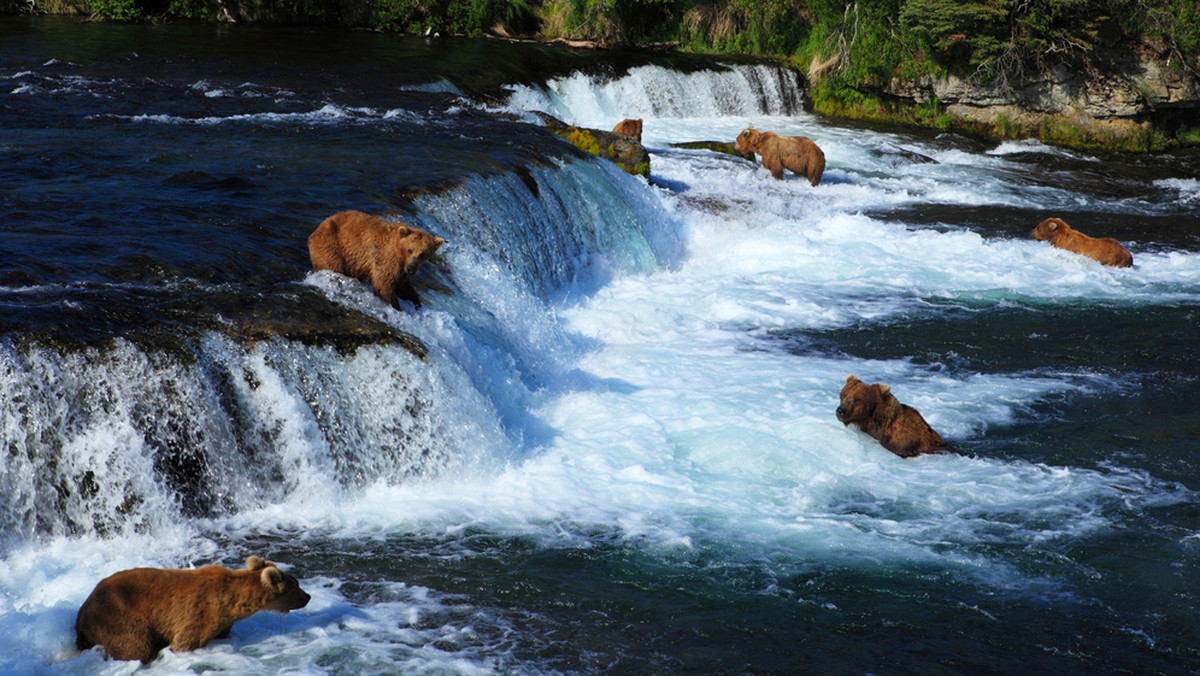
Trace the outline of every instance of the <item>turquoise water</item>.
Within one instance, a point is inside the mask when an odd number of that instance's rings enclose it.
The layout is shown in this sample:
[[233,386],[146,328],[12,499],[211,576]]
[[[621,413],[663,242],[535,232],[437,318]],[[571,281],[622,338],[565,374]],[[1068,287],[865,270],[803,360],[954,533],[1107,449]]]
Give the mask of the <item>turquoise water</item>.
[[[5,447],[0,482],[0,672],[130,673],[136,666],[73,650],[76,609],[101,577],[130,566],[237,565],[252,553],[288,564],[314,599],[301,612],[251,617],[199,652],[162,655],[150,673],[1158,673],[1192,673],[1200,663],[1196,609],[1199,518],[1197,444],[1200,159],[1193,154],[1107,155],[833,122],[804,112],[801,80],[771,65],[632,54],[573,53],[508,43],[233,26],[113,26],[9,17],[0,22],[0,215],[7,227],[0,260],[0,423]],[[416,282],[425,304],[420,312],[390,310],[358,282],[309,269],[304,239],[326,215],[348,208],[408,219],[448,240]],[[889,384],[955,447],[955,453],[903,461],[836,419],[837,393],[847,374]],[[812,137],[830,162],[818,188],[726,155],[672,148],[675,141],[730,140],[747,126]],[[653,172],[648,182],[577,152],[541,130],[531,109],[603,129],[626,117],[643,117]],[[1029,231],[1046,215],[1127,243],[1136,265],[1112,270],[1030,240]],[[340,345],[310,338],[314,331],[344,332],[369,320],[421,342],[425,359],[398,344]],[[297,330],[254,341],[234,329],[266,318]]]

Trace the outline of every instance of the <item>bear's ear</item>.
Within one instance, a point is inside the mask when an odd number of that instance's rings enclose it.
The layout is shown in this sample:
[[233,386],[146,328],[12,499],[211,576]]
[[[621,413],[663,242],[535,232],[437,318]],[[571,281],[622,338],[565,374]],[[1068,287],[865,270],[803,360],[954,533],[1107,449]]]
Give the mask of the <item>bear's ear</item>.
[[246,569],[253,571],[259,570],[269,565],[266,560],[259,556],[250,556],[246,561]]
[[1059,226],[1059,221],[1056,219],[1048,219],[1048,224],[1047,229],[1052,231],[1057,229]]
[[885,384],[881,384],[877,387],[879,387],[879,391],[881,395],[886,396],[890,394],[890,385]]
[[436,251],[439,248],[444,244],[444,239],[440,237],[435,236],[433,240],[434,244],[432,249]]
[[282,592],[286,587],[285,579],[283,572],[273,565],[270,565],[262,569],[261,579],[263,586],[269,590],[278,593]]
[[401,225],[397,227],[397,231],[400,237],[406,237],[410,235],[412,231],[409,227]]
[[853,374],[849,374],[851,375],[848,375],[845,382],[849,383],[853,382],[857,380],[857,377]]

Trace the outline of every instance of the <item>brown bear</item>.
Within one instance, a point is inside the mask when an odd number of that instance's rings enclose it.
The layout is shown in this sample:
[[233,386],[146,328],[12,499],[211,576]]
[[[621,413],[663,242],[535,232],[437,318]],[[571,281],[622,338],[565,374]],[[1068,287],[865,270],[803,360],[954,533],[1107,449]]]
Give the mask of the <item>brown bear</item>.
[[345,211],[326,218],[307,240],[313,270],[328,270],[362,280],[371,284],[375,293],[385,302],[399,309],[398,299],[407,300],[417,307],[421,306],[420,298],[411,284],[411,277],[421,264],[430,258],[444,242],[442,238],[403,223],[389,222],[358,211]]
[[917,410],[898,401],[887,384],[866,384],[851,373],[847,378],[840,394],[840,402],[836,412],[837,419],[846,425],[855,424],[864,432],[878,441],[888,450],[901,457],[907,458],[926,453],[935,453],[946,449],[946,445],[941,436],[931,428]]
[[1132,267],[1132,254],[1114,238],[1093,238],[1073,229],[1061,219],[1052,217],[1044,220],[1033,230],[1032,237],[1038,241],[1048,241],[1055,247],[1086,256],[1095,260],[1104,265],[1119,267]]
[[798,175],[806,177],[814,187],[820,183],[825,166],[825,157],[823,151],[810,139],[803,137],[780,136],[770,132],[761,132],[751,128],[743,131],[736,139],[736,148],[741,154],[750,151],[760,154],[763,164],[776,179],[783,179],[783,169],[786,168]]
[[640,144],[642,137],[643,123],[643,119],[625,119],[617,124],[611,132],[624,135],[631,137]]
[[113,659],[152,661],[162,648],[169,646],[176,652],[201,648],[215,638],[226,638],[233,623],[265,609],[285,613],[305,606],[311,597],[300,588],[296,579],[260,557],[250,556],[243,570],[232,570],[216,565],[191,570],[140,568],[122,571],[100,581],[79,610],[75,624],[78,649],[85,650],[100,644]]

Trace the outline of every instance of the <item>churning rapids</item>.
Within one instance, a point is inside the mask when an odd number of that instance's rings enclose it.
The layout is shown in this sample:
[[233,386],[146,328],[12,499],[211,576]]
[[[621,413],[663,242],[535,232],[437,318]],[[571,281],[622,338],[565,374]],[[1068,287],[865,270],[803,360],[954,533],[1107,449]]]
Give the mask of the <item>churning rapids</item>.
[[[834,122],[804,112],[802,80],[775,65],[694,57],[573,53],[529,45],[284,28],[90,25],[52,19],[0,18],[0,627],[0,673],[131,673],[139,666],[74,651],[74,613],[100,578],[132,566],[238,565],[253,553],[287,564],[314,599],[291,615],[257,614],[199,652],[163,654],[147,673],[1193,673],[1200,669],[1200,179],[1198,155],[1119,156]],[[309,269],[305,238],[324,217],[347,208],[408,219],[448,241],[416,281],[426,306],[417,312],[388,309],[362,283]],[[956,453],[902,460],[833,416],[847,374],[888,384],[953,444]],[[673,147],[674,142],[733,139],[746,126],[813,138],[828,156],[819,187],[728,155]],[[533,110],[605,130],[624,117],[644,117],[650,181],[577,151],[541,128]],[[1033,226],[1055,214],[1090,235],[1118,237],[1135,255],[1133,269],[1110,269],[1029,239]]]

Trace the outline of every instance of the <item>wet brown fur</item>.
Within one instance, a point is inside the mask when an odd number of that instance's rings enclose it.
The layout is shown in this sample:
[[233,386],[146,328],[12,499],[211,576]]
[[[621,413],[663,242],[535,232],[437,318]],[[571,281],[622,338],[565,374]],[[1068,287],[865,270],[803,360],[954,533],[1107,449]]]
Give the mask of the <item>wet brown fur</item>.
[[613,133],[622,134],[630,137],[640,143],[642,139],[643,123],[643,119],[625,119],[617,124],[613,129]]
[[78,612],[76,621],[77,647],[82,651],[101,644],[113,659],[151,661],[168,645],[174,651],[190,651],[204,646],[213,639],[227,637],[233,623],[263,610],[284,612],[304,607],[311,597],[299,587],[296,579],[260,557],[250,556],[245,569],[233,570],[217,565],[191,570],[142,568],[121,571],[99,582]]
[[393,307],[399,308],[398,299],[407,300],[420,308],[421,302],[411,282],[411,277],[423,262],[430,258],[444,242],[442,238],[406,224],[386,221],[362,212],[346,211],[331,216],[323,221],[308,239],[311,262],[314,270],[328,270],[370,283],[376,295]]
[[806,137],[781,136],[770,132],[762,132],[752,129],[746,129],[737,137],[736,144],[737,150],[742,153],[753,151],[761,156],[763,164],[776,179],[782,179],[784,168],[808,179],[814,188],[820,183],[825,167],[825,157],[823,152],[816,144]]
[[837,418],[846,425],[855,424],[865,433],[880,442],[886,449],[899,456],[907,458],[926,453],[935,453],[946,449],[946,444],[940,435],[930,427],[917,410],[898,401],[887,384],[867,384],[850,374],[841,391],[839,405],[836,412]]
[[1033,239],[1040,241],[1049,241],[1053,246],[1092,258],[1101,264],[1123,268],[1132,266],[1132,254],[1114,238],[1093,238],[1074,229],[1059,218],[1047,218],[1039,224],[1032,234]]

